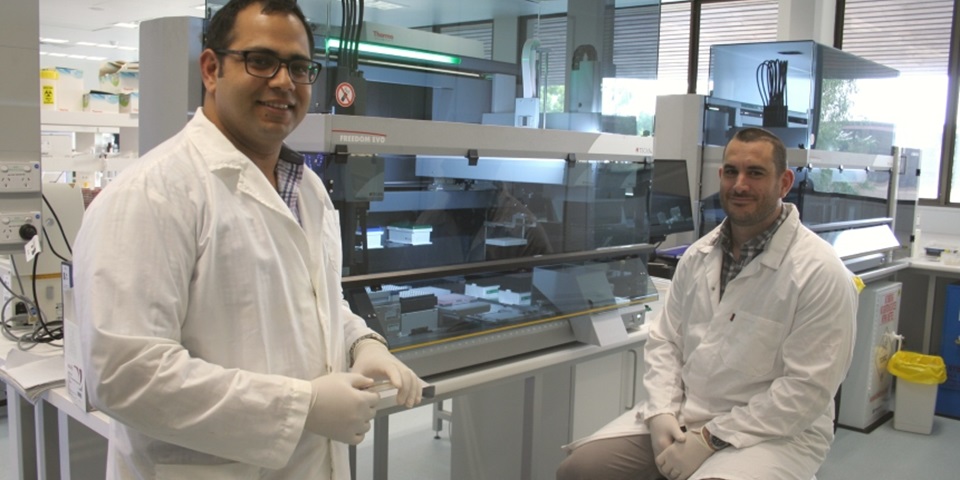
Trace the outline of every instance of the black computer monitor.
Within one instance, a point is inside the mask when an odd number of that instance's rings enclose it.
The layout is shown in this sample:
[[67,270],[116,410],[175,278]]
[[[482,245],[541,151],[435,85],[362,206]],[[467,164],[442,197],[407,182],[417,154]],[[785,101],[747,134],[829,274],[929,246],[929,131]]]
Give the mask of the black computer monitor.
[[686,160],[670,160],[656,159],[654,163],[649,219],[650,233],[650,243],[661,242],[667,235],[676,233],[694,231],[694,224]]

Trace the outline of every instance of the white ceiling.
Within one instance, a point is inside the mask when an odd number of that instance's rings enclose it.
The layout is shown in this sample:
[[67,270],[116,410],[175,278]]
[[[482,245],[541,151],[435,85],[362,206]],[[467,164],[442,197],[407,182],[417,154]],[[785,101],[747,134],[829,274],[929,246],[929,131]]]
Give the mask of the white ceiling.
[[196,7],[204,4],[204,0],[39,0],[40,37],[67,40],[71,43],[54,45],[41,43],[40,48],[41,52],[96,56],[114,60],[136,60],[139,56],[137,51],[125,50],[97,47],[79,46],[75,42],[88,42],[127,47],[139,47],[139,30],[112,26],[119,22],[132,22],[167,16],[191,16],[202,17],[204,12]]
[[[79,45],[75,42],[87,42],[136,48],[139,44],[139,30],[113,26],[119,22],[135,22],[169,16],[204,16],[204,10],[197,8],[207,2],[203,0],[39,0],[41,38],[69,39],[69,44],[55,45],[41,43],[41,52],[51,52],[106,57],[110,60],[138,60],[138,51]],[[502,16],[518,16],[566,12],[568,0],[388,0],[404,8],[389,10],[366,8],[365,19],[373,22],[408,27],[486,20]],[[340,0],[299,0],[306,15],[312,22],[340,24]],[[651,3],[651,0],[616,0],[617,6]],[[223,4],[226,0],[208,2],[212,4]]]

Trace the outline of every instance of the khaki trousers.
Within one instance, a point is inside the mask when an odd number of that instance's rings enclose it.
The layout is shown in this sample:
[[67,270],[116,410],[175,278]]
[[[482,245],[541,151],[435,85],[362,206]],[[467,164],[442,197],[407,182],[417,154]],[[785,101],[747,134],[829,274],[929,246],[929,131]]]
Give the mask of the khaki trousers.
[[663,478],[655,465],[650,435],[644,434],[591,441],[574,450],[561,464],[557,472],[556,480],[657,480]]

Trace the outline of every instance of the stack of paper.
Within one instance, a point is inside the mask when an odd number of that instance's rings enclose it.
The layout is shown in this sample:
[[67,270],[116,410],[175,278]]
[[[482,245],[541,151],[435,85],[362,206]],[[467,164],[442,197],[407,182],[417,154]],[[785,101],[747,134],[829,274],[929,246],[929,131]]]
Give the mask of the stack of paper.
[[11,349],[7,355],[5,363],[0,364],[0,380],[15,388],[26,398],[34,403],[44,391],[64,385],[65,379],[64,359],[62,355],[42,356],[15,349]]

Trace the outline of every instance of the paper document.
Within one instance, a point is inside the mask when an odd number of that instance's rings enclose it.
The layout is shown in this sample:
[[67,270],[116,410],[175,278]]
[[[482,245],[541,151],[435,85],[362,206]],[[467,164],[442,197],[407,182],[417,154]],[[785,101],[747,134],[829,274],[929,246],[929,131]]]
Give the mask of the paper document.
[[25,398],[34,403],[44,391],[64,385],[65,379],[64,359],[62,355],[44,356],[34,354],[16,349],[11,349],[6,357],[6,361],[0,365],[0,380],[17,389]]

